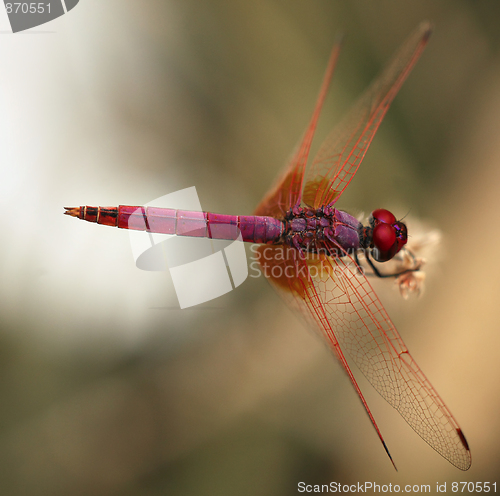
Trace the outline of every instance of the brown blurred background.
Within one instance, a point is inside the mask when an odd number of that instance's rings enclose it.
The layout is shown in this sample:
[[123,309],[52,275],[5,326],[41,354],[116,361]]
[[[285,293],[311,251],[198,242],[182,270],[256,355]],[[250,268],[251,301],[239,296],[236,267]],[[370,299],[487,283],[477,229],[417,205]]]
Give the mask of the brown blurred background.
[[[29,33],[2,36],[0,48],[0,198],[3,228],[0,249],[0,493],[8,495],[296,495],[298,481],[310,484],[350,483],[432,484],[456,481],[499,481],[500,445],[499,280],[496,217],[500,201],[500,3],[492,1],[440,0],[370,1],[295,0],[182,2],[84,0],[70,13]],[[138,271],[133,264],[127,232],[84,223],[62,216],[62,206],[140,204],[185,187],[196,186],[204,209],[223,213],[250,214],[289,155],[308,122],[336,33],[347,34],[334,82],[320,122],[314,149],[413,29],[425,18],[435,22],[435,31],[424,54],[390,109],[356,178],[342,198],[340,207],[354,214],[384,206],[443,230],[443,242],[423,298],[403,301],[389,283],[378,292],[410,350],[458,420],[470,444],[474,463],[466,474],[457,470],[426,445],[366,382],[360,381],[400,472],[395,472],[346,376],[322,343],[296,320],[263,279],[249,279],[235,291],[199,307],[180,311],[169,274]]]

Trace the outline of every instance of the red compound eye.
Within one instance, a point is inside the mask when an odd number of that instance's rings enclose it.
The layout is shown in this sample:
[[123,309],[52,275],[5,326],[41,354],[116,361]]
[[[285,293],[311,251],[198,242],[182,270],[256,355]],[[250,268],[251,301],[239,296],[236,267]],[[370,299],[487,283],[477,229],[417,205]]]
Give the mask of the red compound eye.
[[391,225],[382,223],[376,226],[373,231],[373,244],[379,251],[386,252],[392,248],[396,241],[396,234],[394,229]]
[[385,209],[377,209],[372,212],[372,218],[376,221],[377,221],[388,224],[392,224],[396,222],[396,219],[394,215],[389,211]]
[[392,213],[385,209],[378,209],[373,211],[370,220],[373,231],[372,230],[371,245],[373,249],[372,255],[374,259],[379,262],[384,262],[393,258],[407,242],[407,232],[406,227],[402,222],[398,222]]

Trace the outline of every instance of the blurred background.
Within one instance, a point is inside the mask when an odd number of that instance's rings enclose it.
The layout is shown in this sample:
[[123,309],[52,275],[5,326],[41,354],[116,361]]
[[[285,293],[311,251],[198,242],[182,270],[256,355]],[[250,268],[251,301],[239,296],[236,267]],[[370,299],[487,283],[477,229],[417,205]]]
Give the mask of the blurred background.
[[[456,481],[499,481],[500,452],[499,275],[496,252],[500,239],[494,224],[500,201],[500,3],[484,0],[352,1],[312,0],[142,2],[82,0],[72,12],[31,32],[0,36],[0,200],[2,215],[2,242],[0,246],[0,484],[2,495],[296,495],[299,483],[432,484]],[[249,216],[287,159],[308,123],[334,38],[340,31],[347,36],[312,152],[421,20],[432,20],[436,29],[424,54],[392,105],[357,175],[338,206],[355,215],[384,206],[409,219],[410,235],[413,220],[441,230],[444,238],[427,277],[425,295],[404,302],[389,280],[376,289],[413,355],[458,420],[470,444],[474,463],[464,474],[436,454],[365,381],[359,381],[400,472],[393,469],[349,381],[324,344],[300,324],[263,278],[251,278],[226,296],[181,312],[168,273],[142,272],[134,266],[127,231],[84,223],[62,215],[63,206],[141,204],[182,188],[196,186],[204,210]]]

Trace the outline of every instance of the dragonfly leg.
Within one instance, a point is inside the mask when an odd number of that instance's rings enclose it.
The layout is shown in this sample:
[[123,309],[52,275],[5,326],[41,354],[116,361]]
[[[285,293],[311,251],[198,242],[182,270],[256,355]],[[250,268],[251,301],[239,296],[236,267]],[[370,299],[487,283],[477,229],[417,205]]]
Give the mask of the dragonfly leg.
[[365,270],[361,263],[360,262],[358,256],[358,252],[356,251],[355,250],[354,254],[356,265],[358,272],[362,275],[367,275]]
[[[380,278],[398,277],[399,276],[411,272],[415,272],[420,270],[421,265],[421,261],[417,260],[413,253],[409,250],[405,250],[406,253],[409,254],[413,262],[413,267],[408,269],[404,269],[398,272],[394,272],[385,274],[380,272],[374,264],[369,255],[369,251],[365,251],[365,257],[368,263],[373,270],[373,274],[366,274],[369,275],[374,275]],[[359,263],[357,255],[356,253],[356,262]]]

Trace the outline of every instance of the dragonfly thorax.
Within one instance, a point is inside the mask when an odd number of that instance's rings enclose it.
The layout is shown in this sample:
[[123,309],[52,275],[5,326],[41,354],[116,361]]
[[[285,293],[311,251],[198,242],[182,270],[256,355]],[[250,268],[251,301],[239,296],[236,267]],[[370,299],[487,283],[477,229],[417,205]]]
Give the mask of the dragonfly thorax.
[[289,210],[285,216],[284,223],[285,227],[283,237],[284,243],[302,252],[324,253],[335,257],[342,256],[347,252],[351,252],[360,248],[360,237],[362,226],[357,219],[346,213],[329,206],[324,206],[317,209],[296,206]]

